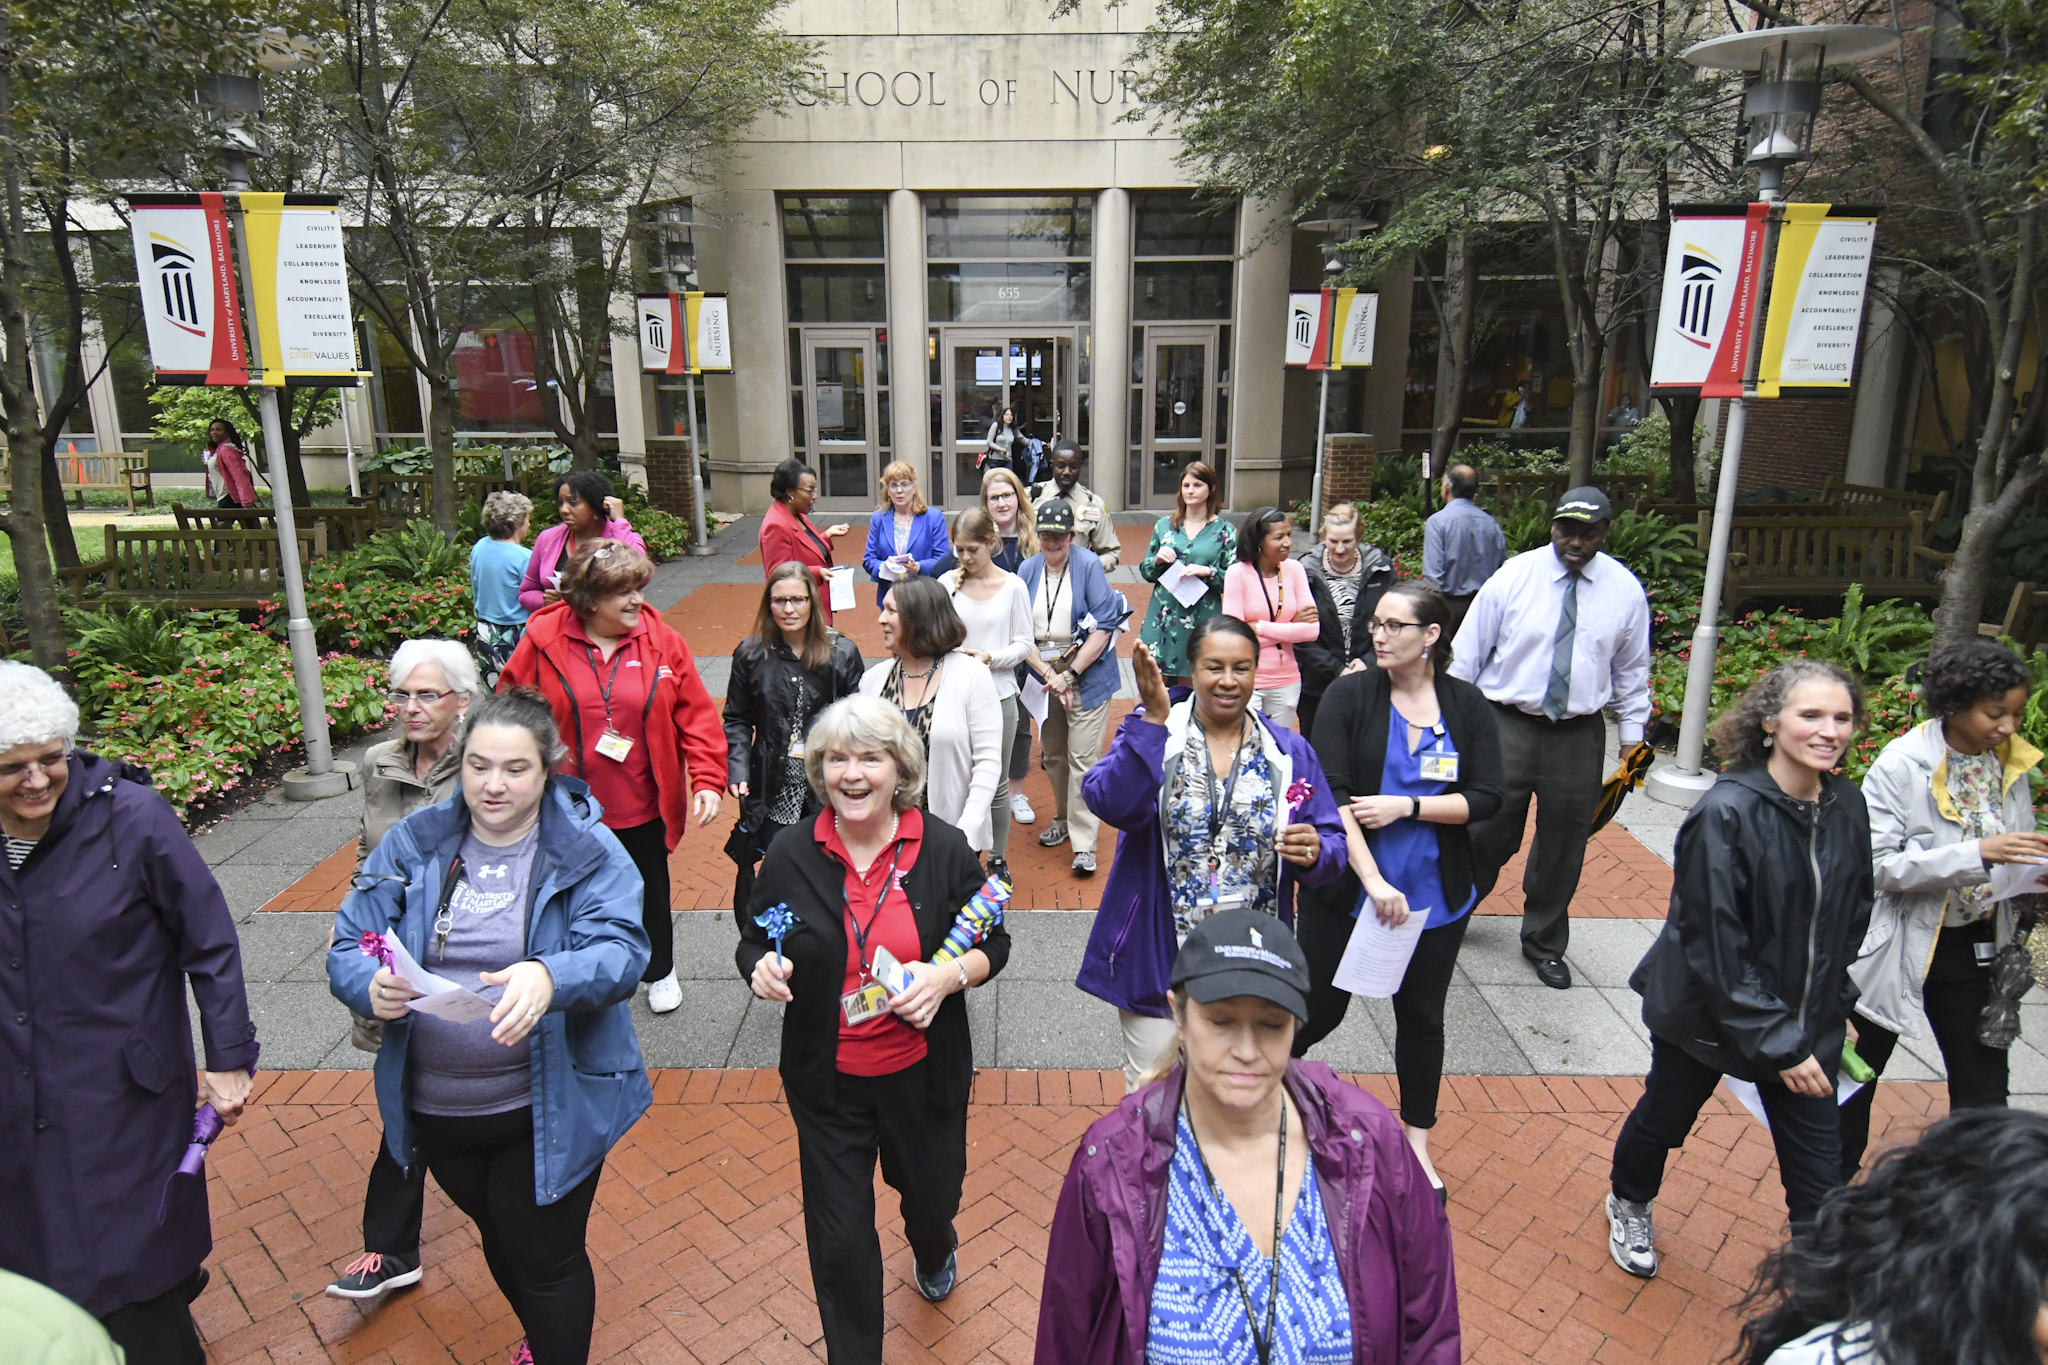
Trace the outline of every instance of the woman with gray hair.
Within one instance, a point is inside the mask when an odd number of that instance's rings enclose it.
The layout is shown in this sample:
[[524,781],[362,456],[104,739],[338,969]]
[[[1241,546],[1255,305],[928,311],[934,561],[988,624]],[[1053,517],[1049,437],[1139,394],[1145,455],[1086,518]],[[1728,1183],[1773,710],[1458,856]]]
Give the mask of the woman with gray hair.
[[[469,652],[454,642],[438,638],[403,641],[391,657],[389,699],[400,735],[370,747],[365,756],[361,824],[356,853],[356,873],[392,828],[417,809],[448,800],[459,787],[460,751],[456,743],[468,709],[482,688]],[[380,1142],[366,1189],[363,1222],[365,1251],[350,1262],[327,1290],[330,1297],[374,1301],[390,1290],[416,1284],[421,1277],[419,1246],[425,1178],[417,1165],[409,1178]],[[382,1024],[370,1016],[354,1015],[351,1038],[359,1049],[375,1053],[381,1047]]]
[[[199,1365],[204,1356],[188,1306],[206,1284],[202,1266],[212,1247],[205,1180],[172,1180],[193,1137],[195,1107],[210,1101],[225,1123],[237,1122],[249,1092],[258,1047],[247,1006],[236,929],[218,885],[175,814],[141,770],[74,748],[79,710],[53,678],[29,665],[0,661],[0,824],[8,849],[0,875],[0,1008],[9,1022],[0,1040],[0,1267],[46,1284],[97,1317],[132,1362]],[[206,1069],[196,1070],[186,1000],[187,982],[198,1006]]]
[[872,696],[839,701],[820,714],[806,741],[807,776],[826,806],[816,818],[785,829],[770,846],[741,925],[736,964],[758,998],[784,1003],[780,1070],[797,1133],[809,1259],[829,1360],[838,1365],[875,1365],[883,1358],[883,1261],[875,1226],[874,1169],[878,1153],[884,1178],[900,1194],[916,1289],[930,1302],[945,1299],[957,1278],[954,1226],[965,1176],[967,1103],[974,1068],[964,991],[1002,971],[1010,944],[999,922],[978,945],[947,962],[931,961],[985,877],[975,853],[959,829],[918,808],[925,780],[924,744],[896,706]]

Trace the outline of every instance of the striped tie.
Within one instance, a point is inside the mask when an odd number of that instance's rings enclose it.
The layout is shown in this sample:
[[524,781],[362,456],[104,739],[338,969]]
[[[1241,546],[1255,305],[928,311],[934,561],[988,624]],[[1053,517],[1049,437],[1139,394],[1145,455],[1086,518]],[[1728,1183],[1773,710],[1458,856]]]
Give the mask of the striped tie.
[[1569,704],[1577,610],[1576,591],[1581,576],[1574,570],[1568,571],[1558,626],[1554,638],[1553,657],[1549,679],[1543,701],[1543,714],[1554,723],[1564,718]]

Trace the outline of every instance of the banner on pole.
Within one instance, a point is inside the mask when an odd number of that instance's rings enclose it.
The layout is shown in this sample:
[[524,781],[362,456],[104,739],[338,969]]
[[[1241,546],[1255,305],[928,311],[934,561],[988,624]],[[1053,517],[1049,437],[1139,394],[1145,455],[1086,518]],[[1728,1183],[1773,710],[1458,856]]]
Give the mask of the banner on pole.
[[642,370],[672,374],[726,372],[733,370],[727,295],[695,292],[637,296]]
[[1835,215],[1830,204],[1787,204],[1778,239],[1758,373],[1757,396],[1776,397],[1782,387],[1849,387],[1852,381],[1876,229],[1875,217],[1856,210]]
[[1741,351],[1731,348],[1731,320],[1742,314],[1741,302],[1746,298],[1748,312],[1753,314],[1756,288],[1754,257],[1761,247],[1763,218],[1750,210],[1766,207],[1760,206],[1676,213],[1672,219],[1651,375],[1652,389],[1702,389],[1723,372],[1731,355],[1739,393]]
[[224,196],[218,193],[132,196],[128,201],[144,321],[156,382],[164,384],[245,385],[249,382],[246,352],[240,322],[235,269]]
[[277,387],[288,383],[353,386],[360,376],[338,195],[242,192],[239,196],[252,293],[252,311],[258,335],[262,385]]
[[1332,348],[1329,368],[1336,369],[1351,367],[1371,367],[1373,359],[1379,295],[1342,287],[1334,291],[1334,316],[1331,328]]
[[687,373],[687,348],[683,331],[681,294],[638,295],[637,305],[642,371],[675,374]]
[[1284,364],[1318,370],[1325,368],[1329,352],[1331,291],[1290,292]]

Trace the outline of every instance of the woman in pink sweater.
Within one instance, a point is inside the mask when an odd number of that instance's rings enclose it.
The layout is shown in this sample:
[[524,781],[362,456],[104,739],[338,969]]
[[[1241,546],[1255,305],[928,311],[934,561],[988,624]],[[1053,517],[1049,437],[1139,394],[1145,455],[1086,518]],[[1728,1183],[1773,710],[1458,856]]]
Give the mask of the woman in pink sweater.
[[1277,508],[1265,507],[1253,511],[1241,526],[1236,543],[1237,562],[1230,566],[1224,579],[1223,612],[1251,624],[1260,641],[1253,706],[1279,725],[1293,725],[1301,692],[1301,678],[1293,646],[1318,639],[1318,618],[1305,568],[1291,556],[1291,519]]
[[614,495],[609,479],[597,471],[575,470],[559,477],[556,485],[560,522],[539,532],[520,584],[519,603],[529,614],[559,599],[560,573],[579,548],[600,539],[617,540],[646,555],[645,542],[624,518],[622,501]]

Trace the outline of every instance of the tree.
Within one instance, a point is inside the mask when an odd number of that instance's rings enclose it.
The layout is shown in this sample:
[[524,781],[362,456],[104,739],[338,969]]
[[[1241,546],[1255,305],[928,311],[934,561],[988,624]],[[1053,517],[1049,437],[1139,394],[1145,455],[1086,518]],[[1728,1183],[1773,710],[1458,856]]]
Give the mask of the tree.
[[[154,389],[148,399],[156,411],[152,429],[159,440],[201,445],[212,421],[222,419],[234,423],[255,454],[261,450],[259,389],[168,384]],[[281,396],[280,415],[291,503],[295,507],[311,506],[301,459],[302,442],[315,430],[339,417],[341,406],[339,390],[331,387],[310,388],[287,388]],[[268,482],[268,467],[259,453],[255,472]]]

